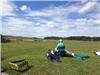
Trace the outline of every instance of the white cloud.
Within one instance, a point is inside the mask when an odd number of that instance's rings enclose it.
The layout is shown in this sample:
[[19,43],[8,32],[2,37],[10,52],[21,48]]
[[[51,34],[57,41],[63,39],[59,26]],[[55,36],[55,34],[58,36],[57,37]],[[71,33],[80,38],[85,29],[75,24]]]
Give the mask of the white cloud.
[[20,8],[20,10],[24,11],[28,11],[28,12],[32,9],[26,5],[22,5]]
[[66,36],[77,35],[75,36],[81,35],[96,36],[100,36],[100,35],[99,31],[100,33],[99,27],[100,29],[100,22],[98,20],[94,19],[79,19],[75,20],[62,18],[59,17],[59,19],[57,18],[50,20],[50,21],[46,19],[42,19],[41,21],[41,18],[36,20],[36,23],[34,19],[34,21],[26,19],[13,17],[8,17],[3,23],[3,34],[15,35],[20,36],[26,36],[30,37],[32,36],[37,37],[52,36]]
[[79,0],[83,3],[88,2],[88,0]]
[[94,13],[89,14],[88,16],[91,18],[100,20],[100,3],[99,2],[97,3],[96,4],[94,8],[94,10],[95,8]]
[[28,13],[27,16],[48,16],[46,17],[50,16],[48,17],[52,16],[50,17],[57,16],[63,16],[68,15],[68,13],[74,12],[78,10],[78,8],[73,6],[66,6],[68,7],[62,6],[58,6],[60,7],[51,7],[39,10],[35,11],[37,10],[34,11],[34,10]]
[[19,36],[22,32],[24,35],[24,30],[25,32],[28,28],[29,27],[30,27],[34,24],[32,22],[24,19],[13,17],[9,17],[4,20],[6,21],[3,21],[3,26],[2,27],[3,31],[2,32],[3,34],[7,34],[12,33],[16,35],[16,33],[19,33]]
[[37,22],[36,25],[40,25],[42,23]]
[[22,5],[20,9],[23,11],[27,9],[28,7],[25,5],[23,5],[23,7]]
[[51,28],[55,28],[53,27],[57,26],[55,22],[53,21],[48,21],[47,23],[46,21],[45,27]]
[[0,12],[0,16],[5,16],[12,15],[16,15],[14,13],[14,9],[17,7],[12,3],[10,2],[12,1],[6,0],[1,0],[0,7],[1,7]]
[[78,12],[81,14],[86,12],[92,9],[96,4],[96,2],[89,2],[87,3],[81,8],[80,9]]
[[[97,13],[98,12],[91,13],[93,14],[89,14],[89,16],[85,18],[82,18],[72,19],[73,17],[72,18],[68,18],[68,15],[74,12],[75,13],[77,13],[81,6],[77,5],[78,6],[73,5],[69,6],[64,5],[66,6],[62,6],[56,7],[56,6],[43,9],[39,10],[31,10],[27,12],[29,13],[24,16],[20,18],[18,17],[8,17],[4,19],[3,24],[3,34],[13,35],[24,36],[31,36],[29,37],[33,36],[37,37],[52,36],[69,36],[74,35],[78,36],[77,35],[100,36],[100,28],[99,30],[100,26],[100,19],[98,19],[98,16],[99,12]],[[83,9],[85,10],[81,10],[82,12],[80,13],[86,12],[95,6],[95,4],[91,4],[91,3],[87,6],[90,6]],[[29,8],[28,6],[24,5],[22,5],[20,9],[23,11],[27,11]],[[78,16],[78,14],[77,14],[74,16]],[[93,15],[95,15],[95,16],[93,19]],[[86,3],[85,7],[87,5]],[[84,15],[82,14],[81,14],[79,15]],[[97,2],[96,5],[97,7]],[[95,12],[96,10],[97,10],[96,8]]]
[[47,35],[51,35],[51,30],[49,30],[53,27],[53,23],[52,25],[53,22],[48,22],[50,21],[45,20],[45,22],[41,23],[43,22],[39,23],[41,22],[36,22],[25,19],[13,17],[7,17],[3,23],[3,29],[2,33],[6,35],[10,35],[23,36],[31,37],[31,36],[35,37],[34,36],[38,37],[42,37]]
[[64,20],[60,20],[60,24],[58,23],[59,28],[60,26],[60,30],[56,31],[59,32],[57,34],[64,36],[80,36],[78,35],[83,36],[81,35],[86,36],[100,36],[100,32],[99,34],[100,30],[97,28],[100,27],[100,21],[97,19],[80,19],[74,20],[66,19]]
[[30,21],[24,19],[12,17],[8,18],[4,21],[6,22],[3,22],[4,25],[8,27],[8,29],[12,30],[16,30],[21,32],[23,30],[27,29],[27,27],[32,25],[34,24]]

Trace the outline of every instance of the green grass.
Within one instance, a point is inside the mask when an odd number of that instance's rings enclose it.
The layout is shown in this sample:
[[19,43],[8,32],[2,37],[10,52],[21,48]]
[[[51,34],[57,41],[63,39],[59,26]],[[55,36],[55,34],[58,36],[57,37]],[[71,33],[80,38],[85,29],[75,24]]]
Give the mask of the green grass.
[[[56,41],[44,41],[40,40],[42,41],[27,42],[23,41],[15,41],[8,43],[4,43],[2,44],[2,48],[1,52],[4,59],[5,60],[2,60],[1,66],[7,69],[7,71],[9,74],[10,75],[100,75],[100,57],[96,56],[95,56],[93,52],[99,49],[100,51],[100,40],[99,42],[87,41],[74,41],[68,40],[64,41],[67,51],[68,50],[72,52],[77,53],[84,55],[88,55],[91,57],[88,60],[84,61],[82,61],[78,59],[66,57],[61,58],[62,62],[53,62],[47,61],[46,56],[47,50],[55,47],[56,43]],[[25,58],[27,61],[28,59],[29,65],[33,66],[30,69],[25,72],[21,73],[10,69],[9,66],[8,62],[11,60],[19,59],[23,59],[21,58]]]

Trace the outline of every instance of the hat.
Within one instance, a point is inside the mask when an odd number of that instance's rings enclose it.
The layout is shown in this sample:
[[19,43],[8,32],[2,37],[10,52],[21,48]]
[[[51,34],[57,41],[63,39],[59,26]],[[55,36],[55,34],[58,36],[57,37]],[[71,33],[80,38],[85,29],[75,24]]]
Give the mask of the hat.
[[63,42],[62,38],[61,40],[60,38],[59,42]]

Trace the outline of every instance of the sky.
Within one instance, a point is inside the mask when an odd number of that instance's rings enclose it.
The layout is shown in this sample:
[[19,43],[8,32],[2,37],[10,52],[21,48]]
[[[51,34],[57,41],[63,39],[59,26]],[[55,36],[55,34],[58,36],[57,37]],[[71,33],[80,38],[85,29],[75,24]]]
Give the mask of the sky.
[[39,0],[41,1],[29,0],[2,0],[0,6],[3,9],[0,9],[1,13],[0,11],[0,30],[1,34],[6,35],[20,36],[31,37],[38,37],[55,36],[63,37],[74,36],[100,36],[100,1],[98,0],[63,0],[55,1],[57,0],[51,1],[45,1]]

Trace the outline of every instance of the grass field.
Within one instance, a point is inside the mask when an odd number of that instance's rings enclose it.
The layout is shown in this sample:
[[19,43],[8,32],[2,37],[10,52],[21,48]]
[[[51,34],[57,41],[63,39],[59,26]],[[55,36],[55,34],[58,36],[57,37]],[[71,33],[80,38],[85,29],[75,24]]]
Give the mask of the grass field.
[[[7,71],[9,74],[10,75],[100,75],[100,57],[96,56],[95,56],[93,52],[99,49],[100,51],[100,40],[99,42],[87,41],[74,41],[68,40],[64,41],[67,51],[68,50],[72,52],[78,53],[84,55],[88,55],[91,57],[85,61],[82,61],[78,59],[67,57],[65,57],[61,58],[62,62],[53,62],[47,61],[46,56],[45,56],[47,52],[47,50],[55,47],[56,43],[56,41],[43,41],[41,40],[39,41],[30,42],[26,41],[15,41],[7,43],[3,43],[2,46],[2,50],[1,52],[4,59],[5,60],[2,60],[1,66],[7,69]],[[27,61],[28,59],[29,65],[33,66],[30,69],[25,72],[21,73],[10,69],[9,66],[8,62],[11,60],[19,59],[23,59],[21,58],[25,58]]]

